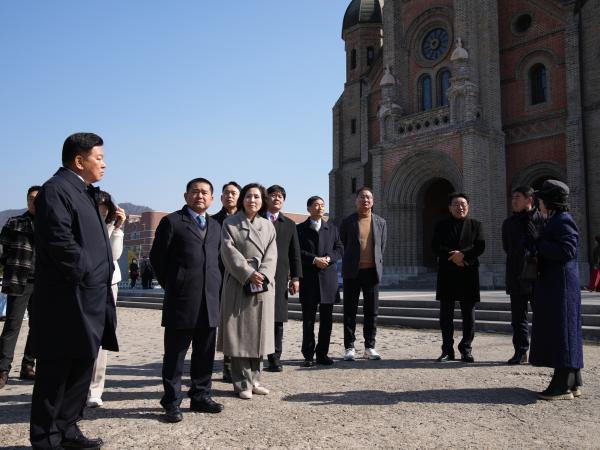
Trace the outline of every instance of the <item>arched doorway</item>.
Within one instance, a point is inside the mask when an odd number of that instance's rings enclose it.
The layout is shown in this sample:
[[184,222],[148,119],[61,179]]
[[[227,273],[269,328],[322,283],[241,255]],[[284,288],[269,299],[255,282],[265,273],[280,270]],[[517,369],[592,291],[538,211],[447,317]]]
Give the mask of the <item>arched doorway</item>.
[[432,268],[436,266],[436,258],[431,249],[431,244],[436,223],[443,218],[447,217],[449,213],[447,202],[448,194],[455,190],[452,184],[447,180],[443,178],[437,178],[432,180],[424,187],[422,217],[422,225],[423,265]]

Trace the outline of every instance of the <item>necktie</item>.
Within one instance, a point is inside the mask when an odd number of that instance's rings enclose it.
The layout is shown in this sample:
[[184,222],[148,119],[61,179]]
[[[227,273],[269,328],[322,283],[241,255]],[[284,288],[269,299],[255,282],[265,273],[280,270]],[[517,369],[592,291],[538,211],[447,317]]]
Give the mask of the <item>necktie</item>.
[[201,230],[204,230],[206,227],[206,220],[204,216],[200,215],[199,215],[195,217]]
[[275,215],[271,215],[271,220],[274,224],[275,223],[277,219]]

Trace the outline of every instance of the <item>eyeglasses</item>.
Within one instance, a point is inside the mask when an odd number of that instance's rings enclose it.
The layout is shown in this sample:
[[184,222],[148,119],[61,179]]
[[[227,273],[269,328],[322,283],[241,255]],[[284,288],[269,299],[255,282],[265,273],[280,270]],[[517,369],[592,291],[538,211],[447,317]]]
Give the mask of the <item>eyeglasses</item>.
[[452,203],[451,206],[455,208],[466,209],[468,208],[468,203],[464,202],[459,202],[461,203]]

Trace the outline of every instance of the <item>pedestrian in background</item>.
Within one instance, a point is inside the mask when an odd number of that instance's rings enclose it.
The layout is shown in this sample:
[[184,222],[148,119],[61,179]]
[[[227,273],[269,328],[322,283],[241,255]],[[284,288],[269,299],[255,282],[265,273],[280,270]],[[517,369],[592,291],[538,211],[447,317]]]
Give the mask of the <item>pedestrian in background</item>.
[[131,262],[129,266],[129,274],[131,282],[130,287],[132,289],[135,287],[137,279],[139,276],[139,267],[138,262],[136,258],[132,258]]
[[590,292],[596,291],[600,291],[600,235],[596,235],[595,238],[596,244],[593,250],[592,255],[592,261],[591,263],[592,267],[590,277],[590,283],[588,289]]

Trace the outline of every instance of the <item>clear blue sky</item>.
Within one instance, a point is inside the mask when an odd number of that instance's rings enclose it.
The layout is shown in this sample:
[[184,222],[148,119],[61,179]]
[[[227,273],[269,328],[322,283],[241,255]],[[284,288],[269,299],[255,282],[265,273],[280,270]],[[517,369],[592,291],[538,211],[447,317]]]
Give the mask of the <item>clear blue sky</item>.
[[[186,181],[197,176],[209,177],[217,189],[230,178],[242,183],[283,184],[289,193],[285,210],[304,213],[306,198],[316,194],[328,198],[328,176],[332,159],[332,108],[342,91],[345,78],[345,57],[341,31],[342,17],[350,0],[244,0],[222,1],[194,0],[55,0],[1,0],[0,5],[0,168],[0,210],[24,207],[27,186],[44,182],[59,167],[62,142],[73,131],[94,131],[104,138],[108,170],[99,185],[120,201],[127,201],[167,212],[181,207]],[[221,203],[216,195],[211,212],[216,212]]]

